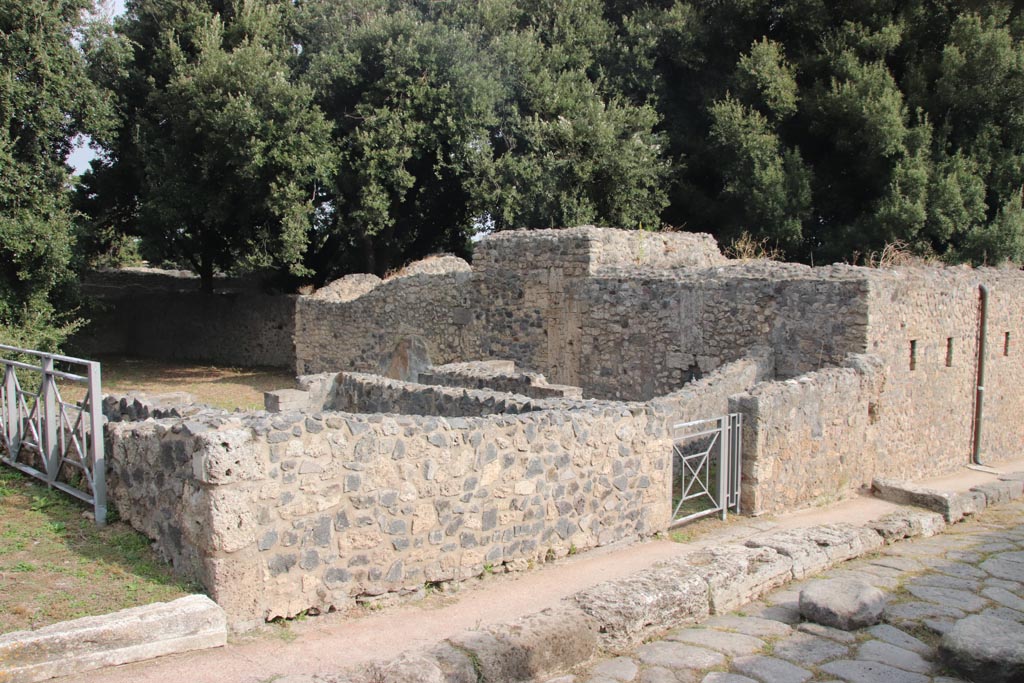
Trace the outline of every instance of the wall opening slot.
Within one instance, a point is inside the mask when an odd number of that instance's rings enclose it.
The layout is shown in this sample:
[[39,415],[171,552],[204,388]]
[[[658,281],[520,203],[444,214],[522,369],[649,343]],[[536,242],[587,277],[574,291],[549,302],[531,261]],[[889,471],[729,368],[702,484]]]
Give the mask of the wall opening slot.
[[1010,331],[1006,331],[1004,337],[1004,344],[1003,353],[1004,357],[1009,356],[1010,344]]
[[953,363],[953,337],[947,338],[946,351],[946,367],[952,367]]
[[910,357],[909,368],[912,372],[916,369],[917,361],[917,340],[910,340]]

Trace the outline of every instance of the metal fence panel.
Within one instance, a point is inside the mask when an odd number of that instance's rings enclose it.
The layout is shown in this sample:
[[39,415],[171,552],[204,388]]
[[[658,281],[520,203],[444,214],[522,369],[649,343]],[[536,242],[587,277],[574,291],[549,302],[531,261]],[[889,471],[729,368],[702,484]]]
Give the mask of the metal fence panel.
[[[3,370],[3,382],[0,386],[0,461],[92,505],[97,524],[104,525],[106,520],[106,491],[100,362],[24,349],[0,344],[0,366]],[[63,398],[60,381],[85,387],[81,401],[69,402]],[[38,389],[24,388],[22,380],[31,378],[38,383]],[[31,359],[27,363],[17,357]]]
[[724,520],[729,509],[738,513],[740,508],[741,462],[741,439],[742,417],[735,413],[719,417],[673,424],[673,471],[672,524],[676,525],[719,512]]

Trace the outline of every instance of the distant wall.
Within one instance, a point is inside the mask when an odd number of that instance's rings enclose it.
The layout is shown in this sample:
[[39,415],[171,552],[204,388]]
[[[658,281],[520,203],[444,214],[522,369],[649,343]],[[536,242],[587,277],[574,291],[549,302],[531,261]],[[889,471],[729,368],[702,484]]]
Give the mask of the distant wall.
[[212,295],[198,291],[198,280],[185,274],[160,272],[127,271],[92,274],[86,277],[83,289],[94,305],[89,311],[90,323],[70,341],[73,352],[86,356],[114,354],[148,358],[207,362],[235,366],[258,366],[292,368],[294,364],[294,296],[262,294],[251,285],[235,281],[223,282],[224,287]]

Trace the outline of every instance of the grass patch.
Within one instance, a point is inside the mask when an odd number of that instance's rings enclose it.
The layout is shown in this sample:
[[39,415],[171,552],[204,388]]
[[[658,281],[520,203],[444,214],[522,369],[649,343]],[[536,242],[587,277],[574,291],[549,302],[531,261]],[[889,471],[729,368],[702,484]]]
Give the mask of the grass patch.
[[[294,374],[288,370],[265,368],[238,368],[115,357],[97,357],[102,365],[103,394],[124,394],[130,392],[140,392],[152,394],[182,391],[193,394],[199,402],[215,407],[230,410],[238,408],[245,410],[263,409],[263,392],[295,387]],[[80,398],[84,393],[84,388],[68,387],[66,397]]]
[[47,488],[33,479],[5,466],[0,466],[0,633],[36,628],[60,621],[104,613],[158,601],[174,600],[198,589],[174,577],[170,568],[152,551],[146,538],[119,521],[102,528],[97,527],[88,515],[86,506],[64,494]]

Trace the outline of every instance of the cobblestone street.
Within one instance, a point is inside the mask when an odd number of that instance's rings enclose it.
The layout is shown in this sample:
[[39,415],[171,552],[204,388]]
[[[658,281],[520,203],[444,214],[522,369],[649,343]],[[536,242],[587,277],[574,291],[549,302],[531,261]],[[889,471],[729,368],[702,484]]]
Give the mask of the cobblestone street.
[[[626,655],[600,661],[577,675],[559,677],[549,683],[803,683],[807,681],[843,681],[849,683],[955,683],[963,681],[941,663],[937,648],[942,635],[958,620],[975,613],[1024,623],[1024,503],[1017,502],[985,511],[975,519],[951,526],[938,536],[886,546],[881,552],[844,564],[817,577],[790,584],[730,614],[716,616],[696,626],[674,630],[660,639],[645,643]],[[848,632],[801,620],[798,603],[801,587],[818,578],[858,578],[884,591],[889,598],[882,624]]]

